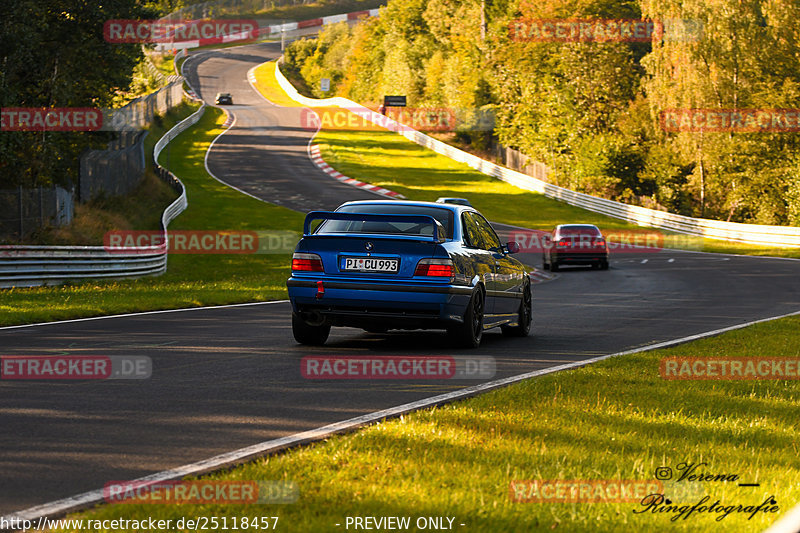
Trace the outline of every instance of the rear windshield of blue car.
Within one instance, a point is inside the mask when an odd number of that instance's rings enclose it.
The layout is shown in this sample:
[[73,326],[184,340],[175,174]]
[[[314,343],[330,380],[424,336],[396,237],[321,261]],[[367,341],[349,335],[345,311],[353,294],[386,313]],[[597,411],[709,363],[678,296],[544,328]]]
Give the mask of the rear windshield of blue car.
[[[323,223],[316,233],[320,234],[335,233],[363,233],[384,234],[417,235],[430,236],[432,232],[431,225],[422,223],[379,222],[373,221],[342,221],[328,220]],[[447,209],[423,206],[395,205],[386,204],[360,204],[341,208],[336,212],[353,213],[387,214],[430,215],[443,226],[447,239],[452,239],[453,233],[453,224],[454,216],[452,211]]]

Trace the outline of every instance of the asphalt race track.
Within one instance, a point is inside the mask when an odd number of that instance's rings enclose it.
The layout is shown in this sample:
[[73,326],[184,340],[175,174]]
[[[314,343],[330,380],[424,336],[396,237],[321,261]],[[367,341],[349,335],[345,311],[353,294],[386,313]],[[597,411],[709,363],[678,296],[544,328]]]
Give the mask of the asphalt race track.
[[340,183],[319,170],[309,158],[307,151],[308,143],[316,132],[303,117],[309,113],[300,108],[286,108],[273,105],[252,89],[246,76],[250,69],[267,61],[277,59],[280,55],[279,45],[274,42],[222,50],[190,60],[183,69],[187,79],[207,103],[213,104],[216,92],[230,92],[235,105],[226,107],[236,115],[235,126],[217,140],[208,158],[208,169],[217,177],[244,191],[275,204],[304,212],[319,209],[334,209],[346,201],[365,199],[381,199],[381,196]]
[[[558,280],[534,286],[534,333],[527,339],[510,339],[493,330],[485,335],[481,348],[470,352],[452,350],[441,332],[373,334],[347,329],[334,329],[326,347],[312,348],[297,346],[292,337],[287,302],[149,314],[0,330],[2,355],[136,355],[152,357],[153,371],[150,380],[70,381],[0,381],[0,513],[4,514],[101,487],[109,481],[131,479],[257,443],[474,384],[470,381],[387,382],[309,381],[300,376],[300,358],[312,354],[433,355],[440,354],[493,356],[496,360],[498,378],[800,310],[800,261],[728,256],[666,250],[656,253],[615,255],[609,271],[564,267]],[[209,157],[209,167],[218,178],[265,200],[299,210],[335,207],[343,201],[377,196],[336,182],[315,168],[305,154],[311,132],[297,126],[298,110],[277,109],[251,90],[245,75],[251,67],[278,56],[277,45],[266,44],[216,51],[191,61],[187,75],[208,102],[219,91],[234,94],[235,127],[217,141]],[[541,264],[539,255],[519,255],[527,264]]]

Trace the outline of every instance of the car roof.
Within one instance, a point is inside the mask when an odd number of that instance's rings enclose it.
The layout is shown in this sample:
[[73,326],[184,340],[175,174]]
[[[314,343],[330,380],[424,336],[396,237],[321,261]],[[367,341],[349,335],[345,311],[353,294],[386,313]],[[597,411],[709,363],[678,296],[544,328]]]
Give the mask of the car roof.
[[466,206],[457,204],[417,201],[395,200],[362,200],[360,201],[355,201],[347,202],[339,206],[337,210],[345,206],[362,205],[402,205],[418,207],[429,207],[449,210],[458,213],[466,211],[477,211],[471,206]]
[[217,96],[231,96],[230,93],[217,93]]
[[600,231],[596,225],[590,224],[561,224],[556,227],[556,230],[569,229],[573,229],[577,230],[584,229],[590,229]]
[[447,203],[460,205],[471,206],[471,204],[468,199],[457,197],[441,197],[436,200],[436,203]]
[[596,225],[583,223],[581,224],[561,224],[556,227],[561,228],[577,228],[575,229],[584,228],[589,228],[598,229]]

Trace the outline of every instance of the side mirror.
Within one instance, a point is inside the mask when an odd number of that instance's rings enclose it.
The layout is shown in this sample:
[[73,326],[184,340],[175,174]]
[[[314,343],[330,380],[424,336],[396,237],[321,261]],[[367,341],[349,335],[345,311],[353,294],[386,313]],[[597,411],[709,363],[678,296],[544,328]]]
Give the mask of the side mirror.
[[506,243],[506,248],[509,254],[514,254],[519,252],[520,251],[520,247],[518,243],[514,241],[513,241]]

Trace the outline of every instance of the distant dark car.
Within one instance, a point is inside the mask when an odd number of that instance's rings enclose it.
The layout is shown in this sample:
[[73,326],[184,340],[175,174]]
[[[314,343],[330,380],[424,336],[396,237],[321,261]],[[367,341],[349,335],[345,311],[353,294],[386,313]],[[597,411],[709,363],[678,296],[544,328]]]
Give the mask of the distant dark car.
[[446,197],[441,197],[436,200],[436,203],[447,203],[456,205],[460,205],[472,207],[470,201],[464,198]]
[[566,224],[557,226],[553,231],[551,246],[544,247],[543,258],[544,270],[558,271],[560,265],[587,265],[604,270],[608,269],[609,263],[609,252],[607,244],[600,230],[596,226],[588,224]]
[[[356,327],[372,332],[384,332],[390,329],[446,329],[458,346],[477,347],[485,330],[499,326],[505,335],[526,337],[530,332],[532,318],[531,285],[526,267],[510,255],[520,250],[516,242],[503,244],[488,221],[472,207],[455,204],[403,201],[358,201],[343,204],[335,212],[317,211],[306,215],[303,235],[292,258],[292,276],[287,282],[292,309],[292,326],[295,339],[301,344],[320,345],[325,342],[332,326]],[[322,221],[314,230],[311,222]]]
[[231,94],[227,93],[217,93],[215,100],[215,105],[233,105],[233,100]]

